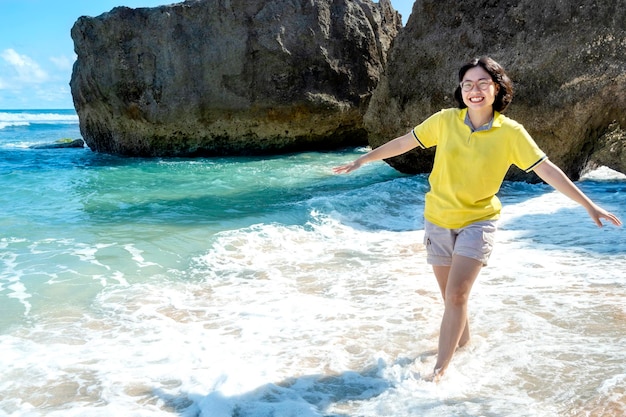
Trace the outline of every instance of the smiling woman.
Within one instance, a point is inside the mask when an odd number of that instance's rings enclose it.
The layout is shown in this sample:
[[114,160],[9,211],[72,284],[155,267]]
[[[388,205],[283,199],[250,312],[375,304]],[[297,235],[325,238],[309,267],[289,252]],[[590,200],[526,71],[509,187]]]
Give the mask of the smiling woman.
[[468,115],[471,125],[475,129],[488,123],[493,117],[494,103],[498,94],[500,87],[493,82],[487,72],[479,67],[470,69],[466,72],[462,82],[460,84],[462,95],[463,105],[468,108]]
[[513,164],[527,172],[533,171],[543,180],[585,208],[594,222],[601,227],[601,218],[617,226],[622,224],[618,218],[595,204],[567,178],[563,172],[550,161],[521,124],[501,114],[511,102],[513,93],[511,81],[502,66],[489,57],[474,58],[458,70],[459,82],[455,94],[459,107],[442,110],[423,121],[410,132],[389,142],[348,164],[335,168],[335,173],[346,173],[356,170],[366,163],[394,157],[418,147],[427,148],[436,147],[434,163],[429,179],[431,189],[425,196],[424,225],[427,262],[431,264],[445,304],[440,332],[437,362],[431,377],[437,381],[444,375],[457,348],[465,346],[470,340],[467,306],[471,289],[483,266],[486,266],[492,251],[502,204],[497,196],[507,171]]

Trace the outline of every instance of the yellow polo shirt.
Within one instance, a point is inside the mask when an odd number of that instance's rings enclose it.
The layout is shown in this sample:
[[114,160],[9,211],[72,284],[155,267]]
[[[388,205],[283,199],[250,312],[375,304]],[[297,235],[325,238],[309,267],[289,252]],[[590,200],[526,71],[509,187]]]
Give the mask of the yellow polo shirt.
[[429,177],[430,191],[426,194],[424,215],[427,220],[441,227],[452,229],[460,228],[479,221],[495,219],[499,218],[502,205],[496,195],[510,166],[514,164],[527,173],[547,158],[521,124],[495,111],[490,127],[474,130],[466,123],[467,109],[445,109],[433,115],[414,128],[413,133],[420,146],[426,148],[437,146],[432,172]]

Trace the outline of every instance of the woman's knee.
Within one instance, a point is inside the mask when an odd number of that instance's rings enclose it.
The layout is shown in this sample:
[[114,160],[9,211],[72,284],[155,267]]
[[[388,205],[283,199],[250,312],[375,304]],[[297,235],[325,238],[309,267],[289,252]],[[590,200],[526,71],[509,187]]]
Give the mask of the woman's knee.
[[469,291],[459,291],[453,290],[448,292],[447,290],[444,298],[446,303],[457,307],[466,305],[469,299]]

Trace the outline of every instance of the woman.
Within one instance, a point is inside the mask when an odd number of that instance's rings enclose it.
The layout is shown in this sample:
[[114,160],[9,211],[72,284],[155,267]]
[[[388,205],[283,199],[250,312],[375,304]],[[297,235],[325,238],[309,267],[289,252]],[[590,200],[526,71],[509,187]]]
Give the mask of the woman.
[[514,164],[527,172],[533,171],[544,181],[560,192],[582,205],[598,226],[602,227],[601,219],[605,219],[617,226],[622,224],[618,218],[595,204],[567,178],[563,172],[548,159],[521,125],[501,114],[510,104],[513,94],[512,83],[502,66],[489,57],[471,60],[459,70],[459,85],[454,93],[459,108],[443,110],[433,115],[405,135],[397,138],[347,164],[334,169],[334,173],[349,173],[367,163],[400,155],[418,146],[425,148],[437,146],[433,168],[429,178],[431,189],[426,195],[424,214],[424,241],[427,251],[427,262],[431,264],[445,303],[445,308],[440,330],[437,360],[432,378],[437,381],[443,376],[457,347],[465,346],[470,339],[467,311],[467,303],[472,286],[482,267],[486,265],[491,252],[501,205],[496,195],[510,165]]

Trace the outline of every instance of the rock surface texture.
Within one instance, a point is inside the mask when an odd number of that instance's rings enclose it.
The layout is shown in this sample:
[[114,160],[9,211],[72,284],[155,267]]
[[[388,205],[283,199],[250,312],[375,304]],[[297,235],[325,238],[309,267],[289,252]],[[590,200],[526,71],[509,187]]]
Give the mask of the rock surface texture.
[[[626,174],[626,3],[622,0],[582,0],[578,1],[546,0],[539,2],[532,0],[469,0],[462,2],[447,0],[417,0],[407,25],[397,37],[389,54],[387,71],[376,89],[365,118],[370,144],[375,147],[406,132],[431,114],[443,108],[456,106],[453,96],[460,66],[473,57],[489,55],[504,66],[513,80],[516,92],[511,106],[505,114],[522,123],[552,160],[563,169],[570,178],[577,179],[585,169],[602,164]],[[408,173],[429,172],[432,162],[430,152],[415,151],[387,162],[399,170]],[[507,179],[534,179],[513,168],[508,174]]]
[[272,153],[331,148],[367,143],[367,135],[363,127],[363,115],[386,63],[386,53],[401,26],[400,16],[387,0],[374,3],[370,0],[189,0],[182,3],[154,8],[134,9],[119,7],[96,18],[80,17],[71,31],[77,57],[70,84],[83,138],[92,150],[125,155],[166,156]]

